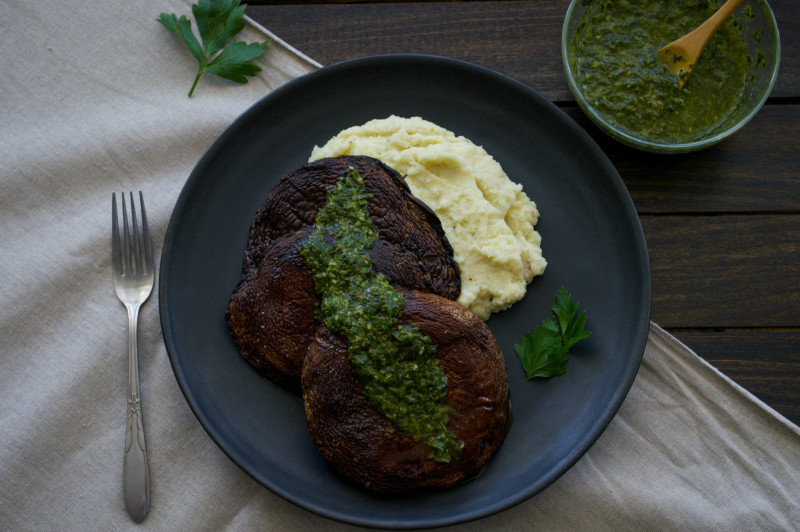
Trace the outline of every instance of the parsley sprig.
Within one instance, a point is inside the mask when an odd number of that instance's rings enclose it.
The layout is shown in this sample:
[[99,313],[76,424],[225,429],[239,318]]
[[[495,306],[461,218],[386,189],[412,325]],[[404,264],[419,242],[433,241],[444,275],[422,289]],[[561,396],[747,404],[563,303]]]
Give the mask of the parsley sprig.
[[586,318],[585,312],[578,313],[579,305],[573,301],[572,296],[563,286],[557,293],[556,300],[551,309],[554,315],[535,328],[533,336],[528,332],[521,339],[521,343],[515,345],[515,350],[522,362],[523,366],[526,371],[528,380],[538,377],[553,377],[563,375],[567,371],[564,366],[568,359],[569,349],[579,341],[588,337],[592,333],[584,329]]
[[184,15],[178,17],[174,14],[162,13],[156,20],[181,39],[198,62],[199,69],[188,95],[191,97],[200,77],[207,72],[238,83],[247,83],[246,76],[253,76],[262,70],[249,62],[264,53],[267,42],[247,44],[241,41],[230,41],[246,26],[243,19],[246,6],[240,5],[240,0],[200,0],[191,7],[196,21],[202,44],[198,40],[192,30],[191,23]]

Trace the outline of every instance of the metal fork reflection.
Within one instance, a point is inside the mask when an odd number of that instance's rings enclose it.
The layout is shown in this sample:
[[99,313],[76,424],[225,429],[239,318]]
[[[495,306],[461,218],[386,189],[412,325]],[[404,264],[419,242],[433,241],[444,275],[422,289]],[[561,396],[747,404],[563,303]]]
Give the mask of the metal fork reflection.
[[150,236],[143,197],[140,190],[139,197],[141,212],[141,230],[138,226],[133,194],[129,192],[131,219],[129,224],[125,193],[122,194],[122,235],[119,229],[116,194],[112,193],[112,249],[114,286],[117,296],[128,310],[129,387],[123,474],[124,497],[127,510],[134,521],[141,522],[148,512],[150,500],[149,479],[141,404],[138,367],[137,329],[139,309],[151,293],[154,282],[154,263]]

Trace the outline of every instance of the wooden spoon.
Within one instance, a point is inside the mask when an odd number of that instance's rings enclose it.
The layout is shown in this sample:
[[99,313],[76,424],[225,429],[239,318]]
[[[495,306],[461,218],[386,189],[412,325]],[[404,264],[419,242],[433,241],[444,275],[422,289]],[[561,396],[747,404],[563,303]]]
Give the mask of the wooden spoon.
[[720,26],[739,6],[744,0],[728,0],[710,18],[694,30],[660,49],[657,53],[658,58],[671,70],[679,76],[679,88],[683,87],[697,61],[710,39]]

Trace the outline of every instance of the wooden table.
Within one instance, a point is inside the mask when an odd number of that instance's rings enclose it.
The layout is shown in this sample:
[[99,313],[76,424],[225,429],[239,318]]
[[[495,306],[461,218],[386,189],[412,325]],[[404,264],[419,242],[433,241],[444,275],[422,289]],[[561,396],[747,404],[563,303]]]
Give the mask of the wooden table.
[[720,370],[795,423],[800,424],[800,2],[796,0],[769,0],[778,21],[782,50],[779,76],[768,103],[746,127],[724,142],[703,151],[682,155],[655,155],[626,148],[604,135],[582,114],[567,86],[560,57],[560,34],[569,0],[438,2],[391,2],[313,3],[287,1],[250,3],[248,15],[323,65],[362,56],[390,53],[436,54],[470,61],[512,76],[542,93],[583,126],[609,156],[627,185],[641,219],[651,258],[653,298],[651,318]]

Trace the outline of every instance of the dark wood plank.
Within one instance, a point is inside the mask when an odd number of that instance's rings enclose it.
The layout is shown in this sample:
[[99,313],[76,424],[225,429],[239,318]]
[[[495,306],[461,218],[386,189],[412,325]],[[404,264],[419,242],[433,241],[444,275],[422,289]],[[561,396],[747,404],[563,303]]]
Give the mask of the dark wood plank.
[[[569,4],[568,0],[539,0],[535,1],[411,2],[321,3],[309,4],[301,1],[295,5],[250,5],[247,14],[294,46],[323,64],[328,64],[361,56],[390,53],[417,53],[441,55],[472,61],[507,74],[535,88],[554,101],[571,101],[572,97],[564,78],[560,52],[560,39],[564,16]],[[772,0],[770,4],[776,14],[782,36],[782,59],[779,77],[773,92],[774,97],[800,97],[800,4],[795,0]]]
[[744,128],[728,139],[710,148],[692,153],[675,155],[654,155],[623,146],[600,131],[576,105],[563,109],[587,130],[613,162],[625,182],[640,213],[715,213],[738,212],[763,213],[800,213],[800,105],[771,105],[763,108]]
[[718,216],[642,216],[641,220],[648,244],[651,260],[653,296],[652,319],[665,328],[800,327],[800,215],[747,216],[722,215]]
[[552,100],[570,100],[571,95],[564,79],[559,46],[561,28],[568,3],[562,0],[532,2],[476,2],[380,3],[333,5],[288,5],[249,7],[248,14],[291,44],[322,63],[327,64],[361,56],[391,53],[415,53],[440,55],[467,60],[495,69],[531,85]]
[[796,424],[800,424],[800,395],[798,385],[800,381],[800,331],[695,331],[673,330],[672,332],[677,338],[726,375]]
[[771,96],[778,98],[796,98],[800,96],[800,3],[796,0],[769,0],[769,4],[775,16],[780,37],[781,51],[781,58],[777,80]]

